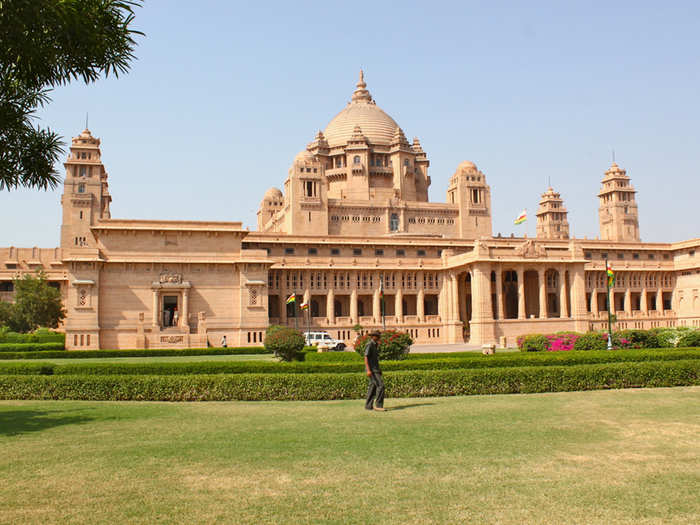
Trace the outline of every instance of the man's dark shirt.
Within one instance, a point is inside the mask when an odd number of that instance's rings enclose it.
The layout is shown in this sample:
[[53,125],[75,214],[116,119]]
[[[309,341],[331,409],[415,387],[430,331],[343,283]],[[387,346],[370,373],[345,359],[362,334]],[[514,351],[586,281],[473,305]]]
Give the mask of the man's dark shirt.
[[364,355],[367,359],[369,367],[372,372],[380,372],[379,361],[379,351],[378,344],[374,340],[370,339],[367,343],[365,348]]

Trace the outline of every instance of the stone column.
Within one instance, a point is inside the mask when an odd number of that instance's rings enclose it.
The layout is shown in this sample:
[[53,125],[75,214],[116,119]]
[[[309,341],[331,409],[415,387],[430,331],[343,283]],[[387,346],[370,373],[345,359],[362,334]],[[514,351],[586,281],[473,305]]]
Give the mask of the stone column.
[[657,283],[658,287],[656,295],[656,310],[659,311],[663,311],[663,289],[662,291],[660,276],[657,276]]
[[[640,299],[640,309],[645,315],[648,314],[647,294],[647,290],[646,285],[645,283],[642,288]],[[646,276],[643,277],[643,282],[646,283]]]
[[516,268],[517,273],[518,289],[518,319],[526,319],[525,304],[525,298],[524,267],[521,265]]
[[566,280],[566,267],[561,267],[559,271],[560,277],[560,318],[568,318],[569,316],[567,299]]
[[279,294],[280,306],[279,315],[280,313],[279,321],[281,325],[286,325],[287,321],[287,314],[286,301],[287,297],[286,282],[286,275],[284,271],[280,271],[280,279]]
[[503,291],[503,281],[502,268],[499,266],[496,270],[497,292],[497,307],[498,311],[497,314],[498,319],[505,319],[505,301]]
[[478,263],[473,265],[472,270],[472,278],[471,282],[472,290],[472,318],[470,324],[470,341],[477,344],[492,343],[496,341],[494,329],[491,294],[490,279],[490,269],[487,263]]
[[628,284],[628,286],[625,291],[624,302],[624,311],[627,316],[631,315],[632,308],[631,301],[631,290]]
[[451,296],[452,298],[452,320],[457,321],[459,320],[459,289],[458,285],[457,276],[452,272],[450,277],[452,292]]
[[580,332],[588,330],[588,320],[586,304],[585,271],[582,265],[573,266],[570,273],[571,277],[571,316],[575,321],[575,330]]
[[379,284],[378,282],[376,287],[373,292],[373,319],[375,324],[381,323],[381,302]]
[[158,292],[155,288],[153,291],[153,302],[152,300],[153,308],[152,325],[154,328],[160,325],[160,321],[159,320],[160,316],[159,307]]
[[183,293],[182,318],[182,324],[183,328],[186,328],[189,332],[189,290],[184,288]]
[[547,318],[547,305],[546,282],[546,277],[544,269],[540,268],[538,271],[539,297],[539,318],[543,319]]
[[403,312],[402,293],[402,289],[400,286],[396,288],[395,299],[395,316],[399,324],[403,323]]
[[416,311],[419,324],[425,322],[424,307],[424,275],[421,270],[417,275],[418,288],[417,299]]
[[334,298],[334,288],[329,288],[327,292],[327,306],[326,306],[328,322],[330,326],[335,325]]
[[353,271],[350,275],[351,279],[350,311],[351,323],[354,325],[359,323],[358,314],[358,301],[357,278],[357,272]]
[[597,296],[598,292],[597,288],[593,288],[592,292],[591,293],[591,298],[590,303],[591,313],[596,317],[597,317],[599,313]]

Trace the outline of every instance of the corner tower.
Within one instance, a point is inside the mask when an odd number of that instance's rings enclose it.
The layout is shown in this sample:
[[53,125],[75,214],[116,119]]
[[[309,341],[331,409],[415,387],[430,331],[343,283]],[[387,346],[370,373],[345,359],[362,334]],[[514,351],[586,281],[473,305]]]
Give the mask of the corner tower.
[[90,130],[86,129],[79,136],[72,139],[69,156],[64,165],[66,169],[66,176],[64,182],[64,192],[61,198],[63,213],[61,231],[61,247],[74,249],[83,247],[96,248],[96,243],[89,228],[101,220],[110,218],[110,209],[111,197],[108,190],[107,173],[101,160],[100,139],[92,136]]
[[598,194],[599,200],[599,212],[600,236],[601,240],[625,241],[640,241],[638,217],[638,209],[635,197],[636,191],[630,183],[630,178],[626,175],[626,171],[613,162],[611,166],[605,173],[602,183],[602,188]]
[[447,192],[447,203],[457,205],[459,213],[457,237],[464,239],[476,239],[492,236],[491,203],[490,188],[486,182],[485,175],[479,170],[475,164],[469,161],[464,161],[458,165],[457,169],[450,180]]
[[567,217],[568,213],[564,206],[559,193],[554,191],[550,186],[547,191],[542,194],[537,213],[537,238],[552,239],[569,239],[569,225]]

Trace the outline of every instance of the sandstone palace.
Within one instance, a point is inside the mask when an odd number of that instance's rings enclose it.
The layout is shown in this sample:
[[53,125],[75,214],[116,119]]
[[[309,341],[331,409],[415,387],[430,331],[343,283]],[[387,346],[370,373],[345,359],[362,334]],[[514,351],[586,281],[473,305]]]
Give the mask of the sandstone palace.
[[112,219],[107,171],[101,161],[100,141],[87,129],[73,139],[65,169],[60,247],[50,249],[9,247],[0,249],[0,299],[13,300],[12,278],[41,269],[62,292],[67,313],[64,325],[68,349],[201,347],[218,344],[224,334],[231,346],[259,345],[269,324],[307,325],[288,298],[292,293],[309,304],[310,326],[350,342],[359,323],[364,329],[395,328],[409,332],[417,343],[492,343],[512,345],[518,334],[604,328],[607,321],[605,258],[609,259],[617,276],[610,302],[620,328],[648,328],[662,326],[700,326],[700,238],[678,243],[641,243],[635,190],[626,171],[614,163],[604,173],[599,192],[599,240],[571,239],[564,201],[552,187],[542,194],[537,215],[537,238],[493,237],[491,195],[485,174],[471,162],[461,162],[450,179],[445,203],[428,202],[430,162],[417,137],[410,143],[397,123],[376,105],[361,75],[350,101],[293,161],[282,189],[270,188],[263,197],[258,212],[257,231],[247,231],[240,222],[158,221]]

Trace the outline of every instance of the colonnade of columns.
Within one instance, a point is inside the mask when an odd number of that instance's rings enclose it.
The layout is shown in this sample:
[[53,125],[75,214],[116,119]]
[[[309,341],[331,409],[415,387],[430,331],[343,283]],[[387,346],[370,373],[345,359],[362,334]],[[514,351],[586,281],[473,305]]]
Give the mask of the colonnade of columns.
[[[607,288],[594,287],[591,291],[590,298],[590,302],[589,306],[591,313],[597,316],[600,312],[598,301],[598,297],[601,292],[607,294]],[[649,290],[647,286],[642,286],[640,293],[640,298],[639,311],[646,314],[650,312],[648,301]],[[632,291],[630,287],[624,288],[624,303],[622,311],[626,314],[631,314],[633,310],[632,305]],[[663,312],[663,288],[659,286],[654,293],[655,295],[655,307],[653,311]],[[610,290],[610,311],[614,313],[616,309],[614,298],[615,288]]]

